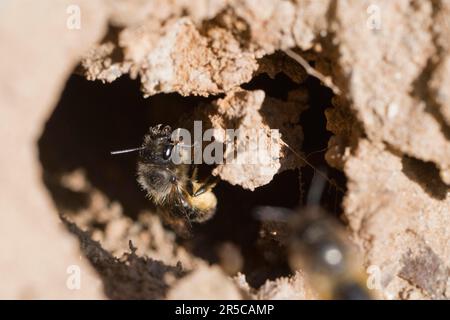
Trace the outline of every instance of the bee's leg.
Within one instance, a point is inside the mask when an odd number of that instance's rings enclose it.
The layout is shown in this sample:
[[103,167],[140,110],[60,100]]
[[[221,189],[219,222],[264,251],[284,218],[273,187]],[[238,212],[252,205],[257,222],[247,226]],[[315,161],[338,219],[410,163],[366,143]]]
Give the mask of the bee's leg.
[[210,175],[207,179],[206,179],[192,195],[192,196],[196,197],[210,190],[215,187],[219,180],[218,177]]

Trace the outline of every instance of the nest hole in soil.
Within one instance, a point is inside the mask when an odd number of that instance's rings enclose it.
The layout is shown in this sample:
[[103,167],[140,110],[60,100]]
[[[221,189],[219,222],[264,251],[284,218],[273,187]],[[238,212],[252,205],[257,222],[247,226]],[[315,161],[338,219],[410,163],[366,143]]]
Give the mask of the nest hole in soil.
[[[123,77],[110,84],[88,81],[78,75],[72,75],[68,81],[59,102],[50,117],[38,142],[40,158],[43,169],[43,180],[60,212],[67,210],[75,211],[87,207],[88,194],[67,189],[58,178],[77,169],[82,169],[91,185],[106,195],[110,200],[119,202],[123,208],[123,213],[135,220],[142,210],[155,211],[136,181],[136,153],[111,157],[110,151],[138,147],[149,126],[161,123],[174,125],[184,112],[188,112],[200,103],[208,102],[218,98],[184,97],[177,94],[160,94],[144,99],[140,93],[138,82]],[[224,242],[231,242],[239,248],[244,258],[243,272],[252,287],[258,287],[267,280],[291,274],[284,259],[275,263],[268,261],[257,244],[260,224],[251,215],[252,208],[262,205],[270,205],[294,208],[303,205],[315,169],[306,166],[297,171],[286,171],[276,175],[271,183],[252,192],[220,181],[215,190],[219,201],[217,214],[208,222],[194,227],[192,239],[178,239],[179,243],[193,254],[213,263],[218,262],[217,247]],[[326,171],[328,176],[344,188],[345,184],[344,175],[328,166],[323,156],[331,133],[326,130],[325,109],[331,107],[332,92],[311,76],[302,85],[307,87],[309,95],[309,109],[302,114],[300,120],[304,133],[302,150],[314,166]],[[286,99],[288,92],[298,86],[281,72],[273,80],[265,74],[258,75],[250,82],[241,87],[248,89],[263,89],[267,95],[280,99]],[[329,212],[338,214],[343,195],[330,185],[323,193],[322,202]]]

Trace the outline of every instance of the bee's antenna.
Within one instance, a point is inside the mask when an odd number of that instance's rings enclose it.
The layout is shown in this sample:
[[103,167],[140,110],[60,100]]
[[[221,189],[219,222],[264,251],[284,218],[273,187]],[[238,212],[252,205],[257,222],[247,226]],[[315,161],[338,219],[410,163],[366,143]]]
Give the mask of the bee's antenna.
[[338,95],[342,94],[339,88],[332,82],[331,77],[322,74],[309,65],[309,63],[300,55],[289,49],[285,49],[287,50],[284,50],[285,54],[297,62],[304,68],[308,75],[312,76],[320,80],[321,81],[332,90],[334,94]]
[[254,209],[253,208],[252,214],[255,219],[261,221],[270,221],[287,222],[289,221],[289,217],[292,216],[293,212],[291,209],[286,208],[282,207],[270,206],[259,206]]
[[144,149],[144,147],[138,147],[140,148],[135,148],[122,150],[114,151],[110,152],[111,156],[112,155],[127,153],[137,151]]

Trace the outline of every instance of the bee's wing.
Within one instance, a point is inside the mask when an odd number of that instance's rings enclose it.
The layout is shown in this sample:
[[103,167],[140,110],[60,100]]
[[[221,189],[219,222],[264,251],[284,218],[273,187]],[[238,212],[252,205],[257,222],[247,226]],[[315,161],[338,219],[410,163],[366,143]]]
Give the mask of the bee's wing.
[[271,221],[284,222],[288,222],[290,218],[295,212],[292,210],[288,208],[271,206],[258,206],[253,210],[253,214],[254,218],[260,221]]

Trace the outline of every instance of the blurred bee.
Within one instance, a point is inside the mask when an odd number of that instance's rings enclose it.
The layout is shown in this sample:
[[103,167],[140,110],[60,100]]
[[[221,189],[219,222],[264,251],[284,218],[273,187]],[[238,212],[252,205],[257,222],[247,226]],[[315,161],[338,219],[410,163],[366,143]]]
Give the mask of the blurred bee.
[[289,265],[293,271],[304,270],[312,286],[317,292],[320,299],[355,300],[364,300],[373,298],[367,288],[366,283],[367,279],[358,251],[350,241],[344,227],[328,213],[318,205],[320,199],[316,195],[324,182],[319,182],[315,179],[309,192],[307,206],[298,210],[276,207],[261,207],[256,210],[257,218],[263,221],[263,228],[262,235],[269,239],[274,240],[287,249]]
[[139,151],[137,170],[137,180],[141,187],[146,191],[148,196],[160,209],[164,221],[173,227],[177,233],[183,236],[188,236],[192,222],[203,222],[211,218],[216,211],[217,199],[212,190],[217,182],[210,177],[202,183],[197,180],[198,167],[185,162],[177,163],[173,162],[173,156],[177,151],[179,159],[186,159],[190,154],[185,149],[192,147],[173,140],[173,131],[170,126],[158,125],[149,129],[140,148],[113,152],[113,154],[135,151]]

